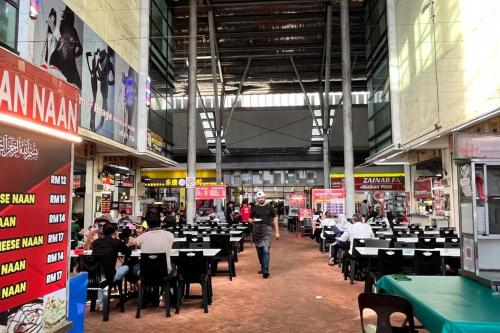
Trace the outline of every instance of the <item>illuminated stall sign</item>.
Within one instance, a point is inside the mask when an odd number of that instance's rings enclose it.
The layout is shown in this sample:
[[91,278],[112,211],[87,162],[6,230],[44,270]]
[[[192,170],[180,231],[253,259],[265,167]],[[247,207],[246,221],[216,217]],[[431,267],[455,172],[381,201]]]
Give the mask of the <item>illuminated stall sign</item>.
[[[392,177],[391,176],[385,177],[355,177],[355,191],[398,191],[405,192],[405,180],[404,176]],[[331,178],[331,187],[334,189],[342,189],[344,186],[344,178],[334,177],[336,178]]]
[[[185,178],[152,178],[147,182],[145,184],[146,187],[153,187],[164,188],[169,187],[180,188],[185,187]],[[208,185],[216,185],[216,178],[197,178],[195,186]]]
[[292,207],[298,208],[302,207],[306,207],[307,202],[307,198],[306,194],[301,192],[297,192],[297,193],[290,194],[288,198],[289,206]]
[[[76,138],[78,114],[78,89],[71,85],[58,79],[39,68],[0,48],[0,149],[0,224],[0,316],[5,322],[0,323],[0,331],[6,326],[6,332],[38,332],[47,331],[66,319],[66,295],[70,213],[72,162],[72,145],[69,140]],[[66,137],[66,141],[53,136]],[[16,122],[10,121],[13,116]]]

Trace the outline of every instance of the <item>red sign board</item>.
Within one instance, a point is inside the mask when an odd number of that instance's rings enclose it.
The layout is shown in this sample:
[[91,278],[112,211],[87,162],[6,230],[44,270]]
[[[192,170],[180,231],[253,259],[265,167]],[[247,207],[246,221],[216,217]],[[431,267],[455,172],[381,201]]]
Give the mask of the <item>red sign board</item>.
[[79,89],[61,80],[4,49],[0,47],[0,115],[6,115],[71,134],[78,134],[79,112]]
[[344,190],[340,189],[313,189],[312,192],[312,201],[315,203],[331,203],[336,201],[337,200],[341,199],[343,200],[345,196],[344,195]]
[[216,185],[214,186],[196,186],[195,191],[195,198],[198,200],[226,199],[226,189],[225,185]]
[[301,208],[300,210],[299,208],[299,220],[301,220],[301,221],[305,218],[313,219],[312,218],[312,209]]
[[432,189],[433,179],[430,177],[417,177],[414,182],[414,198],[418,200],[419,199],[428,199],[432,198]]
[[[405,179],[402,175],[398,177],[355,177],[355,191],[405,191]],[[331,187],[334,189],[342,189],[344,186],[344,178],[331,178]]]
[[307,198],[306,194],[301,192],[297,192],[297,193],[290,194],[288,198],[290,208],[291,207],[306,207],[307,202]]
[[0,172],[0,312],[15,308],[28,302],[31,308],[40,306],[37,300],[45,295],[66,288],[67,277],[70,210],[71,167],[71,143],[2,124],[0,128],[0,170],[16,170],[18,176],[14,177],[8,172]]

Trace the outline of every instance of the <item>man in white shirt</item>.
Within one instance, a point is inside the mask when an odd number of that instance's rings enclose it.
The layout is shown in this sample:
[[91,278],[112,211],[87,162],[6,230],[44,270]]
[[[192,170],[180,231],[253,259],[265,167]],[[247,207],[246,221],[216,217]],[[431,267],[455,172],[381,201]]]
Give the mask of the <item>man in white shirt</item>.
[[353,224],[346,229],[340,238],[340,241],[345,242],[348,240],[350,241],[350,248],[349,253],[352,254],[353,246],[353,239],[374,238],[374,234],[372,229],[369,225],[365,223],[363,217],[358,214],[353,214]]
[[352,254],[353,246],[353,239],[374,238],[374,234],[370,226],[364,222],[363,217],[359,214],[354,214],[352,220],[353,218],[353,224],[349,226],[344,232],[339,239],[340,242],[337,242],[333,247],[333,255],[332,255],[335,260],[338,260],[337,255],[338,251],[342,246],[345,242],[350,241],[350,245],[349,254],[353,255]]
[[334,219],[332,217],[331,212],[327,211],[324,213],[324,217],[321,221],[320,224],[315,230],[313,234],[311,234],[311,238],[316,240],[316,242],[320,243],[320,238],[324,227],[334,226],[336,223]]

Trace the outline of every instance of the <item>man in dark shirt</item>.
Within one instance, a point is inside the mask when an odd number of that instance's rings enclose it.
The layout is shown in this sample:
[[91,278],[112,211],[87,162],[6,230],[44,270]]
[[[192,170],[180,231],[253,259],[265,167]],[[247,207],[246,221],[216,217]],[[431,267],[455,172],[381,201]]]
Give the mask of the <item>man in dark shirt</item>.
[[[107,281],[114,282],[120,281],[129,271],[129,267],[125,265],[115,268],[119,252],[127,257],[131,255],[131,251],[117,236],[117,225],[114,223],[108,223],[104,226],[103,231],[104,237],[96,240],[92,243],[92,254],[103,256],[103,265]],[[98,291],[98,299],[100,303],[99,307],[102,307],[103,295],[102,289]]]
[[275,230],[275,237],[277,241],[280,236],[279,232],[278,219],[274,208],[270,205],[265,203],[265,196],[264,192],[260,191],[257,194],[257,204],[252,207],[250,218],[253,223],[254,239],[259,260],[261,267],[259,274],[262,274],[264,278],[268,278],[269,276],[270,249],[272,237],[272,225],[274,222]]

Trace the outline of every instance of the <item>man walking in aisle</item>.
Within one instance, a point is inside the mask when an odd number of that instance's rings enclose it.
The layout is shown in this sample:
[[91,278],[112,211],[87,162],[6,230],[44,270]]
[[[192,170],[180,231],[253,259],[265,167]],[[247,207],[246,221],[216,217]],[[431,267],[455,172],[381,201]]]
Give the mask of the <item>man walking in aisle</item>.
[[275,237],[277,241],[280,236],[279,231],[278,218],[274,209],[271,205],[265,203],[265,192],[259,191],[256,196],[257,200],[257,204],[252,207],[250,217],[253,223],[254,239],[259,260],[261,267],[259,274],[263,274],[263,278],[267,279],[269,276],[270,249],[272,237],[272,223],[275,227]]

